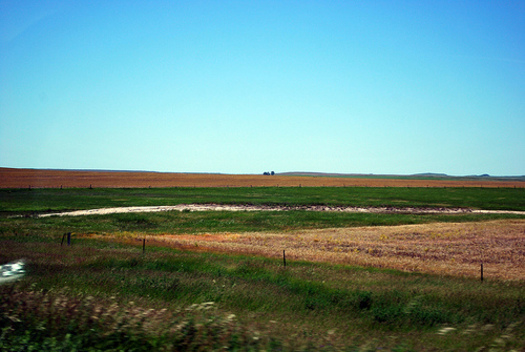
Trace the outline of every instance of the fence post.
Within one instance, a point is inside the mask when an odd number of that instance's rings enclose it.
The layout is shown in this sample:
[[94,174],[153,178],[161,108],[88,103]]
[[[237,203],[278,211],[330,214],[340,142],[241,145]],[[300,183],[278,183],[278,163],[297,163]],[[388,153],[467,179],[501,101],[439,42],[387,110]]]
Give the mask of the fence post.
[[285,268],[286,266],[286,261],[285,250],[283,250],[283,262]]
[[65,238],[67,234],[65,232],[62,237],[61,246],[63,245],[64,241]]
[[483,261],[481,264],[481,282],[483,282]]
[[71,232],[68,232],[67,235],[67,243],[69,247],[71,244]]
[[145,252],[145,246],[146,240],[147,239],[143,238],[143,255]]

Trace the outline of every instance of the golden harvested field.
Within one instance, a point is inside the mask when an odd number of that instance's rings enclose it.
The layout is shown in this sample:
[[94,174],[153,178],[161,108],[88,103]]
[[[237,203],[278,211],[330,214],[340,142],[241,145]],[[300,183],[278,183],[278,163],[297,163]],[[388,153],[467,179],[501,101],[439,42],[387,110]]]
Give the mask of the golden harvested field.
[[321,186],[340,187],[350,187],[354,186],[367,187],[516,187],[521,188],[525,187],[525,182],[513,181],[475,180],[429,180],[407,179],[383,179],[336,177],[286,176],[207,174],[172,173],[138,172],[71,171],[53,170],[23,169],[0,168],[0,188],[55,188],[66,187],[124,188],[173,187],[277,187],[317,187]]
[[405,271],[415,271],[442,275],[480,277],[480,265],[484,262],[484,277],[488,279],[511,280],[525,280],[525,220],[500,220],[496,221],[472,223],[445,223],[383,227],[367,227],[307,230],[285,233],[237,233],[190,235],[174,235],[170,234],[154,235],[135,233],[124,233],[108,235],[85,235],[83,236],[142,244],[142,238],[147,238],[147,245],[175,247],[195,251],[204,251],[261,255],[269,257],[282,257],[284,249],[288,260],[303,260],[397,269]]

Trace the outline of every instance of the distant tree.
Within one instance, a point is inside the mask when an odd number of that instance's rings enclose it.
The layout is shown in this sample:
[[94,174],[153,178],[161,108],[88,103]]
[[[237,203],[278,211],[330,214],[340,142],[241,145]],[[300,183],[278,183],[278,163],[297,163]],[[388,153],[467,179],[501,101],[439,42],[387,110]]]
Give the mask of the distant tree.
[[274,171],[271,171],[271,174],[272,176],[276,174],[275,173]]

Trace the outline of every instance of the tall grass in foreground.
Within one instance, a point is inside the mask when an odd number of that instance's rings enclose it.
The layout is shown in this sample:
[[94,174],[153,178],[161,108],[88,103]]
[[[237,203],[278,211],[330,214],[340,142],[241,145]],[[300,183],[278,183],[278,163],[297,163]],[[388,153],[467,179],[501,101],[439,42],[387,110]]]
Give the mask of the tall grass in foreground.
[[[503,330],[491,324],[471,324],[460,330],[449,325],[436,330],[435,335],[422,344],[425,348],[412,348],[413,342],[394,338],[395,346],[385,347],[385,342],[373,335],[367,335],[369,340],[358,345],[351,343],[345,346],[337,336],[337,329],[331,329],[320,335],[305,331],[293,334],[291,338],[275,337],[275,333],[241,321],[234,314],[219,312],[214,302],[193,304],[181,309],[156,309],[140,307],[129,301],[123,304],[114,297],[104,298],[71,292],[66,289],[37,289],[33,287],[7,286],[0,289],[0,349],[4,351],[70,351],[74,350],[91,351],[243,351],[364,351],[463,350],[471,350],[468,344],[463,346],[454,344],[462,340],[479,339],[485,341],[490,351],[511,351],[516,347],[517,335],[523,330],[519,322],[508,324]],[[369,295],[362,295],[359,309],[366,309],[369,304]],[[495,331],[501,331],[494,337],[486,340],[486,334],[493,336]],[[435,347],[436,340],[440,340],[441,347]],[[390,331],[391,339],[396,332]],[[414,305],[408,309],[417,309]],[[483,346],[479,350],[485,350]]]
[[0,318],[0,349],[4,351],[70,351],[75,350],[102,351],[115,350],[138,351],[205,351],[228,350],[258,351],[262,349],[274,350],[281,345],[277,342],[248,329],[237,322],[233,314],[225,315],[217,313],[213,302],[194,304],[184,309],[172,311],[164,309],[145,309],[132,304],[122,305],[113,297],[106,302],[101,302],[90,296],[69,296],[63,292],[38,290],[22,291],[12,286],[0,289],[0,307],[2,311]]
[[57,244],[32,241],[17,242],[3,241],[5,252],[0,253],[0,260],[9,261],[17,256],[28,259],[28,276],[16,286],[1,287],[1,346],[8,350],[24,350],[25,346],[53,346],[47,350],[89,350],[88,345],[100,350],[153,350],[200,351],[219,350],[316,351],[401,350],[431,351],[448,350],[463,351],[496,347],[500,350],[520,349],[525,343],[523,286],[518,283],[490,281],[481,284],[476,280],[404,273],[397,271],[291,261],[284,269],[279,261],[259,257],[186,252],[155,248],[143,256],[137,247],[120,245],[117,249],[110,244],[78,240],[73,247],[64,248]]

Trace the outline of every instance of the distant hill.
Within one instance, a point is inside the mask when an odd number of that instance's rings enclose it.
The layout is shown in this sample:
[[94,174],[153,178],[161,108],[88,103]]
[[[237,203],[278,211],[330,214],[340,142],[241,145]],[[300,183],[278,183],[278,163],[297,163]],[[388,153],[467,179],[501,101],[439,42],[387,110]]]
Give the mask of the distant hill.
[[442,173],[418,173],[410,176],[419,177],[450,177],[449,175]]
[[297,172],[290,172],[276,173],[276,175],[283,176],[298,176],[321,177],[337,177],[360,178],[387,179],[424,179],[447,180],[483,180],[488,181],[492,180],[497,181],[525,181],[525,175],[519,176],[491,176],[488,174],[461,176],[453,176],[442,173],[421,173],[409,175],[383,174],[363,174],[341,173],[308,172],[299,171]]

